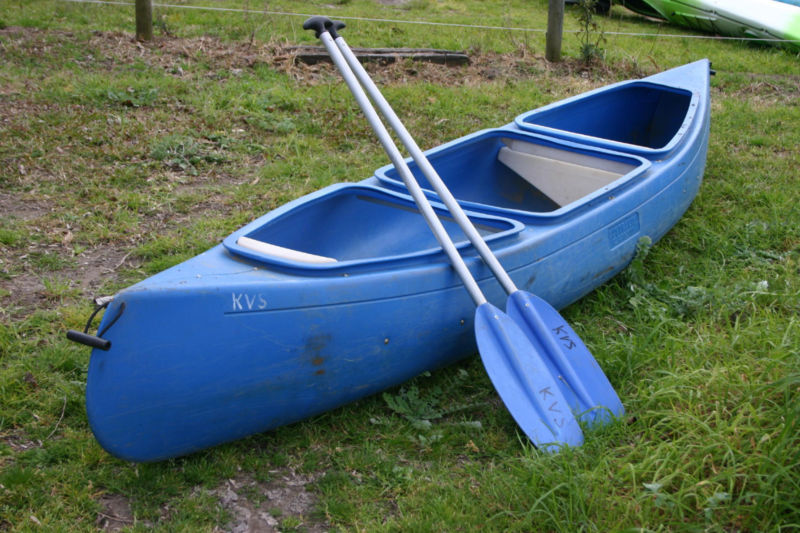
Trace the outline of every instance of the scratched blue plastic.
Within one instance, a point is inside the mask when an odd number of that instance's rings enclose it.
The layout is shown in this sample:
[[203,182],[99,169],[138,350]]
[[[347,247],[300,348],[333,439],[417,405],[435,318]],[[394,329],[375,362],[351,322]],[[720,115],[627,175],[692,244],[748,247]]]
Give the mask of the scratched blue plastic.
[[[323,255],[334,256],[342,250],[345,268],[316,269],[297,263],[279,265],[269,258],[248,256],[222,244],[118,293],[103,316],[101,331],[126,306],[120,317],[103,336],[112,342],[109,351],[93,350],[89,365],[86,397],[89,422],[100,444],[112,454],[131,461],[153,461],[178,456],[300,420],[371,394],[476,353],[473,304],[445,257],[431,246],[428,229],[416,219],[409,200],[379,172],[360,186],[385,189],[363,205],[338,195],[343,188],[317,192],[295,201],[247,227],[247,235],[286,239],[284,245],[302,249],[304,242]],[[524,131],[513,123],[494,132],[613,159],[638,161],[637,169],[612,190],[555,210],[532,191],[499,187],[511,177],[492,177],[497,155],[482,131],[427,152],[452,191],[470,211],[486,214],[483,225],[496,255],[520,289],[536,294],[558,309],[570,304],[622,270],[633,257],[639,237],[660,238],[676,223],[696,195],[702,179],[708,142],[708,62],[703,60],[647,79],[647,83],[690,92],[696,105],[690,122],[683,120],[669,151],[656,156],[620,143],[612,149],[584,142],[583,134],[546,137]],[[501,305],[507,297],[483,263],[466,247],[466,262],[493,306]],[[285,233],[258,233],[269,222],[285,223]],[[597,116],[598,121],[626,118]]]

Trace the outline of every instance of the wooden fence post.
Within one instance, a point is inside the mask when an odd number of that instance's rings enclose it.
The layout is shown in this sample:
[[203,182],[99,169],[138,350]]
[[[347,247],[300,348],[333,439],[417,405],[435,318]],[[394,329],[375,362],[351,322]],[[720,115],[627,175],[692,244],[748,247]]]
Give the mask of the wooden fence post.
[[548,21],[546,37],[546,50],[545,54],[548,61],[557,62],[561,61],[561,48],[563,28],[564,8],[564,0],[549,0]]
[[135,0],[136,37],[137,41],[149,41],[153,39],[152,10],[152,0]]

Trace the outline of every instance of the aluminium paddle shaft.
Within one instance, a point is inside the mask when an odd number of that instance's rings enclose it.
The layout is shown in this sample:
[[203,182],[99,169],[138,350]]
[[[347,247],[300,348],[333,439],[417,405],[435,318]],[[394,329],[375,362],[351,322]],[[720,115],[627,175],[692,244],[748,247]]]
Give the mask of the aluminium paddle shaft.
[[361,87],[358,80],[349,67],[347,62],[331,35],[330,19],[326,17],[313,17],[304,24],[304,29],[313,29],[324,45],[377,136],[381,144],[400,174],[406,186],[435,236],[450,260],[453,267],[456,271],[476,305],[480,306],[487,301],[433,209],[430,203],[405,162],[404,158],[395,145],[389,133]]
[[337,29],[343,29],[344,23],[334,20],[328,30],[355,75],[381,113],[386,119],[426,178],[436,191],[439,197],[492,272],[509,295],[517,291],[518,289],[478,231],[463,210],[432,165],[366,71],[341,35],[337,34]]

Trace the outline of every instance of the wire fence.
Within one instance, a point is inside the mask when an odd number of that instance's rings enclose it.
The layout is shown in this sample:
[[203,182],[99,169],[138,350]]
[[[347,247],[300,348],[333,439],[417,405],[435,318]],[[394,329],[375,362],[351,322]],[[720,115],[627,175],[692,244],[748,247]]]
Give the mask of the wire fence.
[[[378,23],[404,24],[462,28],[482,30],[509,31],[537,33],[547,33],[545,28],[530,28],[507,26],[477,25],[472,24],[440,22],[419,20],[392,19],[346,16],[337,16],[337,19]],[[602,34],[609,35],[654,38],[667,38],[744,41],[776,43],[800,43],[800,40],[757,37],[743,37],[707,35],[609,31],[604,30]],[[301,17],[307,18],[316,14],[281,11],[259,10],[252,9],[193,5],[189,4],[175,4],[153,3],[153,7],[172,9],[182,9],[249,14],[258,14],[269,16]],[[62,0],[63,2],[134,7],[135,3],[110,0]],[[562,33],[578,33],[582,30],[574,30],[564,29]]]

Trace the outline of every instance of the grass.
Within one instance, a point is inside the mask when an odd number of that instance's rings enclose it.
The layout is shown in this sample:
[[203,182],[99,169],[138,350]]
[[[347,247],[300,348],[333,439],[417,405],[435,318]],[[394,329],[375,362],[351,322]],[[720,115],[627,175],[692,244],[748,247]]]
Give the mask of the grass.
[[[156,8],[158,42],[141,47],[131,43],[132,9],[40,0],[8,3],[0,27],[0,263],[0,531],[127,529],[207,532],[241,522],[236,506],[221,496],[229,479],[243,486],[239,498],[271,513],[283,530],[333,530],[652,531],[786,531],[800,529],[800,231],[796,181],[800,160],[800,87],[796,54],[780,49],[725,42],[619,35],[613,32],[682,34],[614,7],[611,17],[597,19],[605,33],[605,63],[582,66],[577,36],[565,35],[565,66],[545,65],[542,34],[350,20],[347,36],[352,45],[436,47],[468,50],[474,65],[457,69],[408,64],[372,69],[388,98],[425,148],[478,129],[504,124],[521,112],[588,89],[706,57],[714,61],[711,144],[704,184],[690,211],[662,241],[643,250],[627,271],[562,312],[599,360],[627,407],[626,419],[590,434],[584,447],[553,456],[542,455],[521,436],[475,358],[302,423],[163,463],[138,465],[118,461],[99,448],[88,427],[83,398],[89,351],[64,340],[65,328],[81,329],[91,309],[89,297],[110,293],[207,249],[233,230],[270,209],[333,182],[363,180],[386,161],[345,88],[331,69],[287,65],[277,48],[283,43],[312,44],[314,39],[300,28],[303,17]],[[544,28],[547,2],[414,1],[398,7],[370,1],[252,3],[230,0],[212,5],[274,11],[324,12],[335,16]],[[293,494],[296,501],[314,500],[300,512],[288,512],[268,497],[302,476],[305,492]],[[568,9],[566,29],[578,29],[574,10]]]

